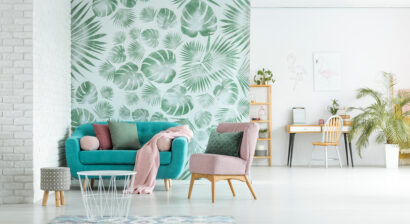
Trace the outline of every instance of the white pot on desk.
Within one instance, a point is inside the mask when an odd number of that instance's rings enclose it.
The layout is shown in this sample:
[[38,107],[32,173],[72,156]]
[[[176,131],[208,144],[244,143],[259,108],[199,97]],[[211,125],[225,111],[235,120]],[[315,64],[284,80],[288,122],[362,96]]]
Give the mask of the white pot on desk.
[[399,149],[400,151],[399,145],[395,144],[385,144],[385,167],[388,168],[398,168],[399,164]]

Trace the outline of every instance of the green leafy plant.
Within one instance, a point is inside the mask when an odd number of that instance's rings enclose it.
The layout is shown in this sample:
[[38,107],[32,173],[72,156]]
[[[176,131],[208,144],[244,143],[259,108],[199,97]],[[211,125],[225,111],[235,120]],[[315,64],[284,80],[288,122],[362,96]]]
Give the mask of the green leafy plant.
[[266,70],[263,68],[262,70],[258,70],[256,75],[254,77],[254,82],[258,85],[265,85],[270,81],[272,81],[272,85],[275,81],[276,80],[272,79],[273,75],[271,71],[270,70]]
[[332,101],[332,105],[330,106],[328,106],[328,110],[332,115],[336,115],[340,108],[340,106],[337,99],[333,99]]
[[[361,157],[361,150],[368,145],[370,136],[376,133],[376,142],[382,144],[395,144],[404,145],[410,143],[410,125],[406,121],[405,117],[410,115],[409,111],[405,113],[401,113],[402,107],[409,103],[410,103],[410,98],[409,94],[400,93],[397,97],[387,95],[369,88],[362,88],[357,91],[356,99],[360,99],[366,97],[371,97],[374,102],[366,108],[358,107],[360,108],[352,107],[348,110],[356,110],[360,111],[360,114],[353,118],[352,128],[349,136],[350,138],[357,137],[356,145]],[[392,93],[392,89],[394,85],[394,78],[392,74],[388,73],[383,73],[385,80],[385,82],[388,93]]]

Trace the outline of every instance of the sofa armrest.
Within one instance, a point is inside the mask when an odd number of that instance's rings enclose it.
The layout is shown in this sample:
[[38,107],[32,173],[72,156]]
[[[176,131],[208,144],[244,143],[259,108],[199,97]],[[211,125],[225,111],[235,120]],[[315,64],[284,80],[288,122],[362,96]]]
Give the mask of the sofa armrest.
[[81,136],[77,135],[73,135],[73,136],[67,139],[65,143],[65,147],[67,164],[70,169],[71,173],[73,177],[77,178],[77,172],[81,170],[81,167],[84,165],[80,162],[79,155],[81,149],[80,148],[80,142]]
[[188,142],[186,138],[184,137],[177,137],[172,141],[171,152],[171,163],[165,166],[160,166],[161,171],[161,175],[156,178],[161,179],[165,179],[163,178],[171,179],[175,179],[179,177],[183,171],[186,165],[188,149]]

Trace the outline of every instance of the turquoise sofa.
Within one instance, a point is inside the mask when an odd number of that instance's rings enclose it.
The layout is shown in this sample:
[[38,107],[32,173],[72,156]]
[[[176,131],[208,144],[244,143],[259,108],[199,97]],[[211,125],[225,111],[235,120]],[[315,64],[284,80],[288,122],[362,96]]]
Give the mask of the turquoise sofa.
[[[84,151],[80,150],[80,139],[84,136],[96,136],[91,122],[77,127],[71,137],[66,140],[66,155],[67,163],[70,168],[72,176],[78,180],[77,171],[103,170],[133,170],[134,167],[137,150],[106,150]],[[172,142],[171,151],[160,152],[160,165],[157,176],[157,179],[175,179],[181,174],[187,161],[188,143],[186,137],[177,137]],[[143,145],[151,139],[156,134],[171,127],[178,126],[178,124],[170,122],[131,122],[130,123],[137,123],[138,135],[141,145]],[[107,124],[107,122],[94,122],[98,124]]]

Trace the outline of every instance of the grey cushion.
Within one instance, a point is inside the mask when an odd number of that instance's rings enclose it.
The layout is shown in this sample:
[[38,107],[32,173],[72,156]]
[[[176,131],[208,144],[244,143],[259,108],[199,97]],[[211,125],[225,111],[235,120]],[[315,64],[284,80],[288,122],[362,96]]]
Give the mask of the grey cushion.
[[53,167],[49,168],[41,168],[41,190],[54,191],[63,191],[68,190],[70,189],[71,179],[70,169],[67,167]]

